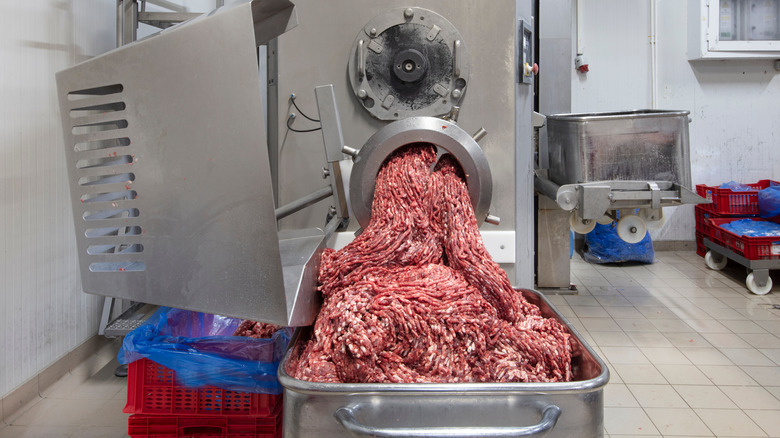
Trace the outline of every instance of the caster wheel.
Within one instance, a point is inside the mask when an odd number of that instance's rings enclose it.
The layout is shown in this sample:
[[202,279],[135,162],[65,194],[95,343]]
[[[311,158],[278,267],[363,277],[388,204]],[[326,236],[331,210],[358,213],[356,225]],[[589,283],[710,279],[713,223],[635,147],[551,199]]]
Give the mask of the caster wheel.
[[722,270],[726,266],[728,259],[722,255],[715,253],[710,250],[705,255],[705,263],[709,268],[713,270],[718,271]]
[[573,231],[579,234],[587,234],[591,232],[595,228],[596,224],[596,220],[584,219],[578,216],[576,210],[571,212],[569,221],[570,227]]
[[632,243],[632,244],[640,242],[646,236],[647,228],[645,222],[640,217],[633,215],[626,215],[621,217],[617,224],[617,233],[620,238],[628,243]]
[[757,295],[765,295],[771,290],[773,285],[771,277],[767,278],[766,284],[762,287],[758,286],[755,280],[754,273],[751,272],[746,279],[746,284],[748,289],[753,293]]

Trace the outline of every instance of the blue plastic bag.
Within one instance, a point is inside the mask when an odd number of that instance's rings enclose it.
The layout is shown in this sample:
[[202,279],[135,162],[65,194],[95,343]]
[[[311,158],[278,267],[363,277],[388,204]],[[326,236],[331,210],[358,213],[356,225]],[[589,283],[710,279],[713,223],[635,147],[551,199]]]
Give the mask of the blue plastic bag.
[[760,237],[765,237],[780,236],[780,224],[766,221],[755,221],[749,218],[745,218],[720,225],[720,227],[739,236]]
[[734,181],[730,181],[725,183],[724,183],[719,186],[720,189],[729,189],[733,191],[751,191],[755,189],[745,184],[738,183]]
[[776,185],[771,185],[771,186],[758,192],[759,216],[763,218],[780,218],[780,186]]
[[597,224],[593,231],[584,236],[586,248],[583,257],[587,262],[601,264],[610,263],[633,262],[638,262],[650,264],[654,262],[654,251],[651,239],[649,233],[638,243],[632,244],[624,241],[618,236],[615,222],[608,225]]
[[207,385],[234,391],[270,394],[280,394],[283,390],[277,379],[277,370],[291,338],[292,329],[285,328],[277,332],[269,339],[259,339],[231,336],[242,321],[238,319],[172,308],[162,307],[143,324],[125,336],[118,357],[119,363],[126,364],[142,358],[149,359],[176,372],[177,383],[190,387],[200,387]]

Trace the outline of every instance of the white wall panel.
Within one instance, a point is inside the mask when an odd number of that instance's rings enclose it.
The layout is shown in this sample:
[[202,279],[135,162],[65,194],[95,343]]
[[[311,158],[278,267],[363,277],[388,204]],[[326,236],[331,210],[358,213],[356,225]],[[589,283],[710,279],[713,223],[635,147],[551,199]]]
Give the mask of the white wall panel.
[[100,298],[82,293],[77,266],[76,251],[54,77],[55,72],[112,48],[115,43],[115,1],[80,0],[72,1],[31,0],[22,2],[5,2],[0,19],[0,167],[0,258],[0,398],[8,393],[96,333],[102,302]]
[[603,0],[599,1],[587,0],[580,0],[581,25],[580,34],[581,48],[590,68],[590,72],[585,74],[575,73],[573,59],[570,65],[573,78],[572,87],[572,112],[594,112],[646,108],[650,103],[650,81],[649,10],[646,6],[647,1]]
[[[584,77],[573,73],[572,86],[573,112],[624,110],[650,107],[652,85],[650,71],[650,8],[653,1],[657,4],[657,107],[663,109],[689,110],[691,114],[690,134],[691,167],[693,184],[715,185],[732,180],[748,183],[763,179],[780,180],[780,72],[775,71],[772,60],[687,61],[687,3],[679,0],[616,0],[593,1],[581,0],[583,7],[585,52],[592,70]],[[693,206],[684,206],[666,210],[667,224],[661,229],[650,232],[653,240],[694,240],[694,223]]]

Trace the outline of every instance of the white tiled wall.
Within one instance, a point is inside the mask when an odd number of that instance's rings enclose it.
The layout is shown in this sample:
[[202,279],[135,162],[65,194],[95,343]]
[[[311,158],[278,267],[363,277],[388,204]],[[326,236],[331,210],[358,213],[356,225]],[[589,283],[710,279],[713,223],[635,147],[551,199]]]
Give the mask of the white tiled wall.
[[115,44],[115,2],[88,0],[61,1],[51,0],[4,1],[0,21],[0,357],[0,398],[8,393],[96,333],[102,302],[100,298],[82,293],[78,272],[74,237],[54,74],[73,64],[111,49]]
[[[112,49],[116,46],[116,0],[7,0],[2,2],[0,17],[0,360],[0,399],[97,333],[103,297],[83,294],[80,282],[67,175],[54,73]],[[167,10],[152,3],[170,6],[181,12],[205,12],[215,8],[216,0],[175,0],[149,3],[148,11]],[[149,33],[148,29],[139,31],[139,37]]]
[[[690,111],[690,147],[693,184],[717,185],[732,180],[745,183],[753,183],[762,179],[780,180],[780,140],[777,129],[780,112],[777,103],[780,92],[780,73],[774,67],[774,60],[688,61],[687,52],[688,25],[687,2],[680,0],[627,1],[621,0],[584,1],[580,0],[582,48],[590,68],[589,74],[578,74],[571,68],[572,112],[614,111],[650,108]],[[694,215],[692,205],[665,209],[666,225],[658,230],[651,230],[652,240],[694,240]],[[656,78],[652,78],[651,43],[656,40]],[[651,10],[656,5],[657,25],[652,27]],[[653,81],[657,89],[655,103],[652,94]]]

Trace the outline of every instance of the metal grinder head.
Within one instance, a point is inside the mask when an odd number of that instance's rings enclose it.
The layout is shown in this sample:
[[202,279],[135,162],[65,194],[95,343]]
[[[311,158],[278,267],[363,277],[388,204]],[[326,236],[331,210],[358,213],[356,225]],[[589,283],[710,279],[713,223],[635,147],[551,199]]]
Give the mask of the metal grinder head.
[[350,201],[354,216],[363,228],[369,225],[377,174],[387,157],[400,148],[415,143],[431,143],[438,149],[437,155],[449,154],[459,163],[465,175],[470,198],[479,226],[484,221],[488,213],[492,195],[492,177],[486,156],[473,137],[452,122],[434,117],[412,117],[391,123],[375,133],[360,150],[355,159],[350,179]]

